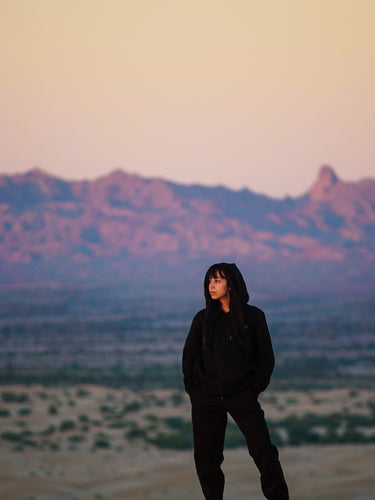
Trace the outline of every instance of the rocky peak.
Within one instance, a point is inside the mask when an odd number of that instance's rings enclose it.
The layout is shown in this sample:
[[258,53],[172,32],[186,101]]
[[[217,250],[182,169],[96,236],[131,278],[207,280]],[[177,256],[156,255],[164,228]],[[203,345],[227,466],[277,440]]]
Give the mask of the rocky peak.
[[309,193],[310,198],[314,201],[318,201],[325,197],[331,190],[339,181],[339,179],[333,169],[329,166],[322,166],[319,173],[318,177],[315,183],[310,190]]

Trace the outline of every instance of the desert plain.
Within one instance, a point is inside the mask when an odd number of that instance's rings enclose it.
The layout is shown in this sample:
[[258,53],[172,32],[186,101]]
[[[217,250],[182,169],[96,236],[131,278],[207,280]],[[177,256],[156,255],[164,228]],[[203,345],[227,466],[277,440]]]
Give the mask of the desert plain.
[[[165,422],[189,422],[190,408],[189,399],[183,392],[172,389],[152,391],[135,391],[90,385],[55,387],[9,385],[0,387],[0,498],[6,500],[98,499],[119,500],[163,499],[168,500],[198,500],[203,498],[195,474],[192,449],[172,449],[156,445],[152,438],[165,430]],[[291,500],[375,500],[375,443],[355,444],[307,444],[296,446],[285,445],[279,448],[282,463],[289,486]],[[371,388],[365,389],[342,388],[311,391],[267,391],[260,399],[268,421],[279,420],[290,415],[318,414],[322,415],[337,414],[367,415],[375,402],[375,391]],[[223,467],[226,477],[225,500],[262,500],[258,472],[243,446],[226,449]],[[375,429],[366,429],[370,434]]]

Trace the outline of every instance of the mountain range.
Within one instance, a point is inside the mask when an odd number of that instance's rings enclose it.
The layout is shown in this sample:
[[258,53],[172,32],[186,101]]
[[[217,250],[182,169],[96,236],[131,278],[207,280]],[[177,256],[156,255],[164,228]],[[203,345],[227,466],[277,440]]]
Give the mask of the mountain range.
[[137,283],[145,279],[179,282],[182,272],[191,277],[196,270],[214,261],[235,261],[270,283],[274,278],[284,283],[316,283],[319,287],[336,283],[337,288],[362,284],[367,289],[374,289],[375,211],[375,179],[347,182],[342,181],[330,166],[322,166],[314,184],[301,196],[276,199],[244,189],[237,191],[221,186],[183,185],[159,179],[148,179],[119,170],[92,181],[67,181],[52,176],[36,168],[23,174],[0,176],[0,280],[1,284],[72,281],[85,282],[122,279]]

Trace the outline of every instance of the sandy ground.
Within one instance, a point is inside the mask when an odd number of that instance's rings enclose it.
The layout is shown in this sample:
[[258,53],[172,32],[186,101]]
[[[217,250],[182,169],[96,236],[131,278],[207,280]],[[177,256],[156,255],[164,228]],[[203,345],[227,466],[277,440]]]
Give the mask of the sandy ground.
[[[125,452],[102,451],[94,454],[76,452],[55,454],[40,452],[18,455],[9,452],[1,455],[0,468],[0,494],[2,499],[10,500],[33,499],[120,499],[139,500],[143,499],[196,500],[203,499],[194,473],[191,452],[170,452],[139,449],[134,446]],[[367,446],[314,446],[282,449],[281,458],[290,489],[291,499],[300,500],[354,500],[375,498],[375,445]],[[223,468],[226,475],[225,500],[253,500],[263,498],[259,488],[259,478],[256,470],[243,449],[227,450]]]
[[[0,498],[5,500],[100,499],[130,499],[198,500],[203,498],[194,471],[192,451],[159,450],[138,440],[131,441],[124,439],[124,429],[109,429],[103,418],[103,404],[119,405],[146,398],[149,404],[130,415],[132,419],[139,421],[147,414],[170,415],[189,414],[189,403],[184,398],[181,405],[171,405],[168,401],[173,391],[160,391],[156,393],[137,395],[128,391],[89,386],[84,388],[86,395],[78,397],[76,388],[57,389],[36,387],[26,388],[0,387],[0,392],[28,393],[29,403],[6,403],[0,400],[0,408],[10,408],[10,416],[0,418],[0,430],[1,434],[12,429],[28,429],[35,434],[52,424],[56,426],[69,418],[79,422],[79,416],[86,415],[93,423],[85,432],[80,428],[65,434],[57,430],[45,441],[59,443],[59,449],[55,450],[46,445],[44,449],[27,445],[21,449],[4,439],[0,440]],[[337,445],[325,446],[286,447],[280,450],[281,459],[290,490],[292,500],[344,500],[375,499],[375,445]],[[340,390],[309,393],[265,393],[263,404],[267,415],[276,417],[287,412],[302,413],[312,409],[316,412],[346,411],[367,412],[366,402],[373,399],[373,391]],[[225,500],[252,500],[264,498],[260,492],[258,472],[248,456],[246,449],[226,450],[223,468],[226,475]],[[99,431],[111,435],[111,449],[93,449],[91,437]],[[68,440],[68,436],[78,432],[86,437],[82,443],[74,444]],[[24,416],[20,408],[31,407],[31,414]],[[51,403],[58,408],[57,414],[50,414]]]

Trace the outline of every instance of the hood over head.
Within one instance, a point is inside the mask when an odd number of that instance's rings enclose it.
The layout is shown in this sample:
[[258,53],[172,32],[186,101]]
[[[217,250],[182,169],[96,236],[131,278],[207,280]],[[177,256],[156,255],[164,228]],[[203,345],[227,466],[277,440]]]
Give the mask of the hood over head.
[[248,303],[249,299],[249,295],[246,284],[242,275],[239,269],[235,263],[227,263],[223,262],[221,263],[217,263],[210,267],[206,274],[206,278],[207,276],[212,275],[212,271],[221,270],[223,271],[224,275],[228,275],[231,276],[234,282],[233,285],[235,286],[240,302],[244,305]]

